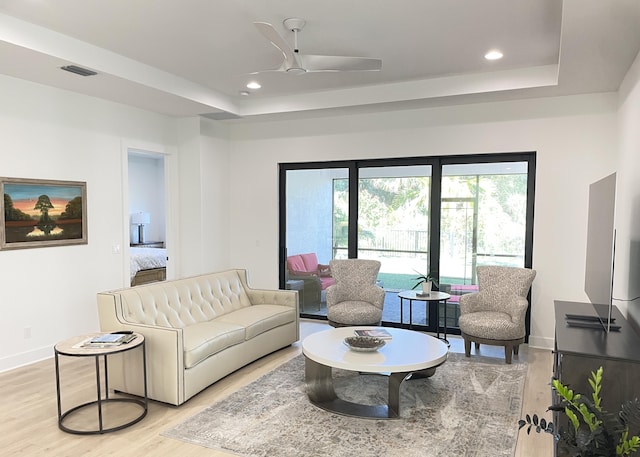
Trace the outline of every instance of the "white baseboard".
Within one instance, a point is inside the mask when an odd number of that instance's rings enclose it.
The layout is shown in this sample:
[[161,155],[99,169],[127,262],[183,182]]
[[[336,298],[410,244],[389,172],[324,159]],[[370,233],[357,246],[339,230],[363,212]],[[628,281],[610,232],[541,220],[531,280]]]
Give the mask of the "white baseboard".
[[554,338],[542,337],[530,336],[529,338],[528,345],[533,348],[553,350],[554,348]]
[[0,373],[31,364],[53,357],[53,349],[50,345],[45,347],[39,348],[25,352],[8,356],[0,359]]

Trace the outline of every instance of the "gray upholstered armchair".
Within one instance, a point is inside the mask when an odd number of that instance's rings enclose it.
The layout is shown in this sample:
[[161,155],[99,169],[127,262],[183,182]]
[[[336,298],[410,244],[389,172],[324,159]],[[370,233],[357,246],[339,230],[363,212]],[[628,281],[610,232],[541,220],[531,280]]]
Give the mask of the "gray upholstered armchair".
[[327,316],[330,324],[335,327],[344,326],[369,325],[379,325],[381,321],[385,296],[384,290],[375,283],[381,265],[379,261],[359,259],[330,260],[330,267],[335,284],[329,287],[326,294]]
[[476,350],[483,344],[505,346],[505,362],[510,365],[512,358],[512,354],[518,354],[519,345],[524,342],[526,332],[525,325],[525,317],[528,306],[527,294],[536,275],[536,270],[523,268],[496,266],[479,266],[477,270],[479,292],[460,296],[460,308],[459,327],[465,343],[465,356],[470,357],[471,342],[475,343]]

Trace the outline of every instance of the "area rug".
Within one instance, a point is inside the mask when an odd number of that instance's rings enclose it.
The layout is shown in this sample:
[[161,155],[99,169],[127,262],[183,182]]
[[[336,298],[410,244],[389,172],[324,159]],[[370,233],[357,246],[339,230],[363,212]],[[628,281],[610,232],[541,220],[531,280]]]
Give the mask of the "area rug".
[[[526,369],[525,363],[508,365],[502,360],[476,356],[465,358],[463,354],[450,353],[449,358],[431,378],[404,381],[401,391],[401,418],[385,420],[354,418],[328,412],[311,405],[306,395],[304,379],[304,358],[300,355],[161,435],[244,457],[345,457],[468,456],[487,457],[510,456],[514,454],[517,436],[517,422],[520,417]],[[386,401],[387,381],[382,375],[360,375],[350,371],[336,370],[335,391],[343,399],[368,404],[380,404]]]

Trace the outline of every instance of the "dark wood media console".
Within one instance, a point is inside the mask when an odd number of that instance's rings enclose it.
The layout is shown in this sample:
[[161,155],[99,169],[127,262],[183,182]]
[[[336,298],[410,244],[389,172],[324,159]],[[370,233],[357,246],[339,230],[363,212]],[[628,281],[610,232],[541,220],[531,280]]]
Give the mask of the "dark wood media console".
[[[601,365],[604,369],[601,395],[603,400],[603,408],[612,412],[617,412],[624,401],[640,396],[640,338],[618,309],[613,307],[612,316],[621,330],[607,333],[603,330],[568,326],[565,318],[565,314],[586,314],[597,316],[592,304],[555,300],[555,342],[553,376],[572,389],[585,395],[590,395],[591,389],[588,380],[592,371],[596,371]],[[553,419],[554,424],[567,428],[568,424],[565,415],[555,412]],[[564,455],[556,451],[556,456]],[[553,402],[557,402],[554,397]]]

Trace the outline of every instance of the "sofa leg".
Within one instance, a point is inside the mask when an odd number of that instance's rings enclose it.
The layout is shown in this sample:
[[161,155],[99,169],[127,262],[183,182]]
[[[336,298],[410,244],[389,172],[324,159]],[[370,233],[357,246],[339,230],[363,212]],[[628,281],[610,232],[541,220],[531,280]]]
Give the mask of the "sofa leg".
[[479,342],[475,342],[475,348],[477,352],[480,348],[480,344]]
[[513,349],[513,353],[514,355],[518,355],[519,353],[519,345],[515,345]]
[[465,356],[468,357],[470,357],[471,347],[471,341],[467,339],[464,339],[465,352]]

